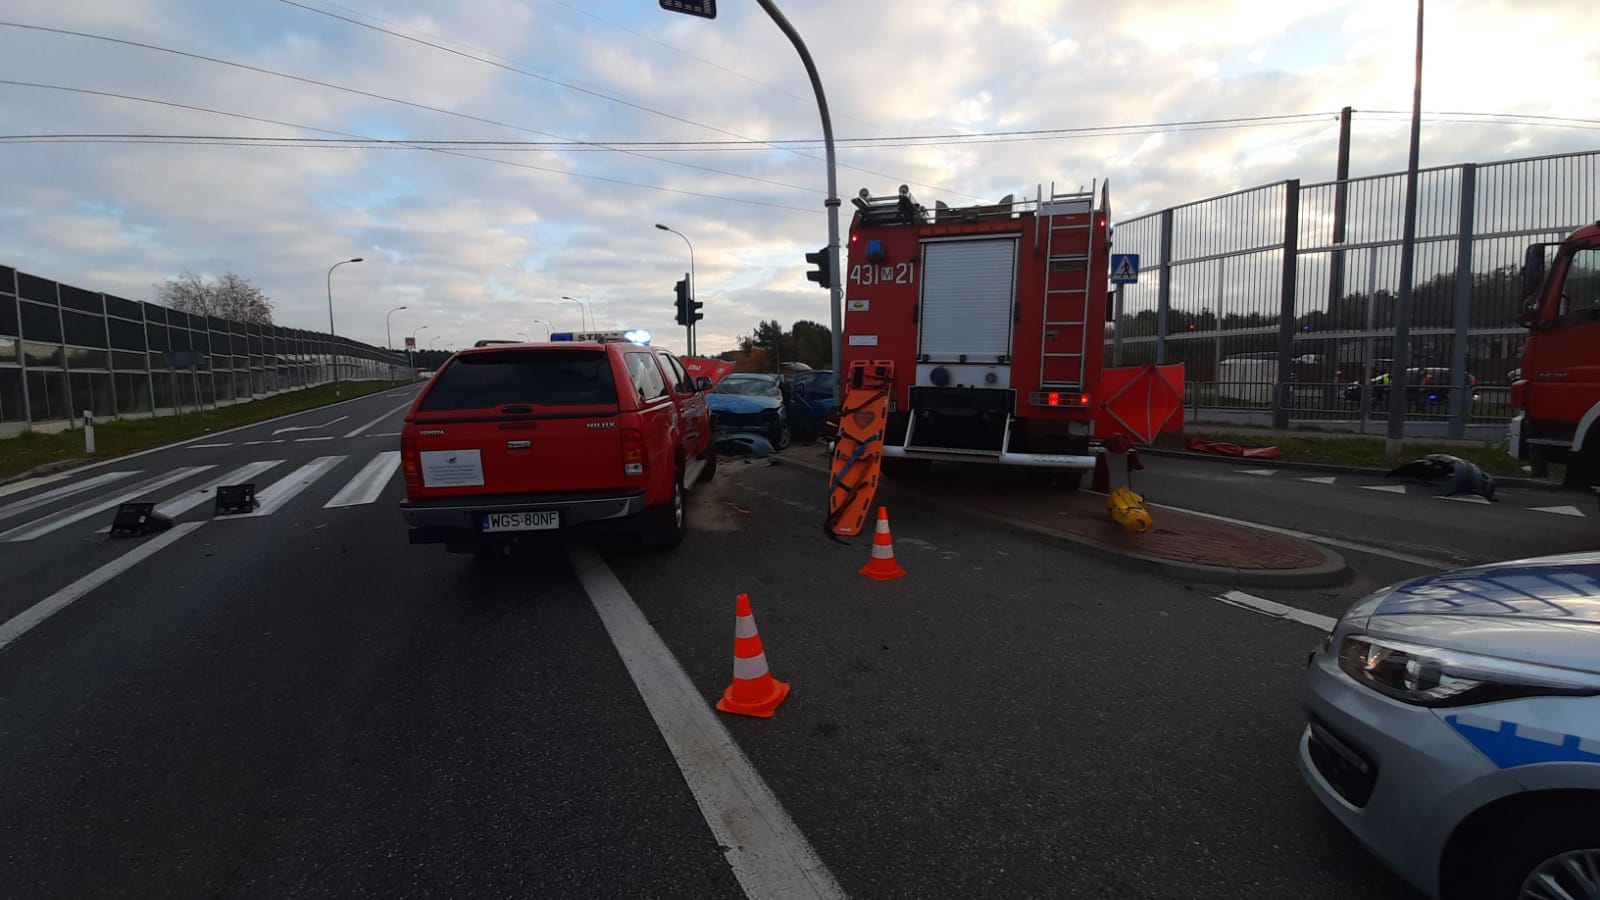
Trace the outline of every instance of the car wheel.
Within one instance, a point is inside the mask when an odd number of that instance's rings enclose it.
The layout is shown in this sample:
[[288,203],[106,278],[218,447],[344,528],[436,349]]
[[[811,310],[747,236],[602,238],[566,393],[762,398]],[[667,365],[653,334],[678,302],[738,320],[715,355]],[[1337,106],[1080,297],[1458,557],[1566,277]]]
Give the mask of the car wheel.
[[686,533],[686,499],[682,484],[683,474],[680,468],[675,474],[672,495],[670,502],[657,509],[645,513],[651,520],[647,524],[642,537],[645,543],[656,547],[667,548],[674,547],[681,543]]
[[789,425],[785,422],[779,424],[772,434],[771,439],[774,449],[779,450],[785,449],[789,444],[791,440],[791,430]]
[[1552,898],[1600,898],[1600,821],[1594,818],[1592,800],[1572,800],[1522,809],[1476,837],[1475,848],[1462,855],[1467,864],[1445,897],[1449,900],[1548,900]]

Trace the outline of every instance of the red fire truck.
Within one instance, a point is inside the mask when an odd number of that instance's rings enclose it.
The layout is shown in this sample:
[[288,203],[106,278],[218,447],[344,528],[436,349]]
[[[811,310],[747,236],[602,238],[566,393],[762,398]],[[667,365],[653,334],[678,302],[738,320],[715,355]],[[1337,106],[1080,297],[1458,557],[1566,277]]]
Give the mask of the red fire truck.
[[[1512,420],[1510,431],[1511,455],[1532,462],[1536,473],[1542,476],[1548,463],[1566,463],[1565,485],[1584,489],[1600,485],[1600,222],[1580,228],[1560,243],[1538,243],[1527,247],[1523,272],[1525,304],[1521,323],[1530,329],[1521,370],[1511,389],[1512,404],[1523,411]],[[1554,248],[1554,259],[1546,266],[1547,250]]]
[[1044,195],[1042,186],[1033,202],[1005,197],[999,204],[925,209],[903,185],[895,196],[872,197],[865,188],[855,200],[845,269],[844,372],[855,362],[893,363],[883,455],[885,466],[927,465],[936,460],[1028,467],[1062,488],[1076,488],[1084,471],[1092,470],[1093,409],[1101,377],[1111,234],[1108,184],[1096,190]]

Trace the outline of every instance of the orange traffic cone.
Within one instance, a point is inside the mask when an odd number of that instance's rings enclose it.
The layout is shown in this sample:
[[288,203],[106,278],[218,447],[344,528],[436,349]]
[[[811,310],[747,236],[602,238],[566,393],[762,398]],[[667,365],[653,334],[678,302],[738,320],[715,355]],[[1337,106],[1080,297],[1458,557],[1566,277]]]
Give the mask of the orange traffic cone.
[[725,712],[765,718],[773,716],[776,709],[788,695],[791,685],[776,680],[770,674],[748,596],[741,593],[737,598],[733,681],[716,704],[717,709]]
[[886,508],[881,506],[878,510],[878,518],[874,535],[872,554],[868,564],[860,570],[861,574],[880,581],[885,581],[904,576],[908,573],[895,561]]

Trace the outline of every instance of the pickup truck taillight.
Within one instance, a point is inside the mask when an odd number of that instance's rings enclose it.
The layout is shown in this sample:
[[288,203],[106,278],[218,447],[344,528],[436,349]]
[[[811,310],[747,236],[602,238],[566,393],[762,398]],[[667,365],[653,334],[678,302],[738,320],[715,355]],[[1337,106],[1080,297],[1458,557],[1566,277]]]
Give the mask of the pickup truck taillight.
[[401,461],[404,480],[408,494],[422,488],[420,470],[420,458],[417,446],[417,440],[414,428],[403,428],[401,439]]
[[641,476],[645,474],[646,451],[643,435],[639,430],[627,429],[621,432],[624,476]]
[[1520,379],[1513,382],[1510,389],[1510,405],[1516,408],[1524,408],[1526,405],[1528,381]]

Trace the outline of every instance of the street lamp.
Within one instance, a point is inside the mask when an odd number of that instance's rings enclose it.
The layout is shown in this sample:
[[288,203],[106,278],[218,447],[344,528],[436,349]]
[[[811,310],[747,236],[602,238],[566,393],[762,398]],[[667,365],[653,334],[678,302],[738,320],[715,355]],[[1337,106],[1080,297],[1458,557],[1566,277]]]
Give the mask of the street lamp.
[[[333,270],[342,265],[349,263],[361,263],[364,258],[350,258],[339,262],[330,267],[327,274],[327,287],[330,328],[330,340],[336,337],[334,322],[333,305],[331,290],[331,277]],[[335,391],[335,396],[340,397],[337,357],[337,348],[335,345],[334,350],[335,354],[333,368]]]
[[[578,298],[564,295],[561,299],[570,300],[580,305],[580,317],[581,327],[588,329],[592,327],[592,310],[588,306],[587,293],[585,299],[581,300]],[[588,320],[583,319],[583,311],[588,310]]]
[[433,344],[438,340],[440,336],[435,336],[430,339],[430,343],[429,347],[430,353],[433,349]]
[[542,319],[533,319],[532,322],[543,325],[547,330],[547,338],[553,334],[553,326],[550,321]]
[[409,307],[403,305],[390,310],[386,316],[386,347],[392,351],[392,332],[390,328],[390,318],[393,312],[398,311],[405,310]]
[[[688,293],[691,305],[695,297],[695,273],[694,253],[692,244],[685,235],[663,224],[657,223],[656,228],[676,235],[683,239],[688,247],[691,259],[691,268]],[[691,318],[686,324],[687,331],[687,353],[692,356],[695,354],[694,323]],[[692,305],[689,309],[693,309]]]

